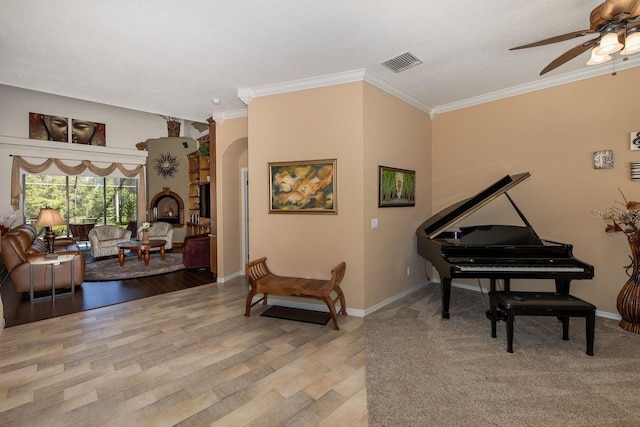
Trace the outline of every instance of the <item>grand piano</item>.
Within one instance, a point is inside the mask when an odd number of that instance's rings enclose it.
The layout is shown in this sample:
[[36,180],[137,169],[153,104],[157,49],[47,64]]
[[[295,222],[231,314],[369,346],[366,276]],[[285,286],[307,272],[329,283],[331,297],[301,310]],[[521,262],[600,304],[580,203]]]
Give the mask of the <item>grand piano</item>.
[[[592,279],[594,275],[594,267],[577,259],[572,254],[572,245],[540,239],[529,222],[506,192],[530,176],[528,172],[515,175],[508,175],[478,193],[443,210],[426,220],[416,231],[418,238],[418,253],[433,265],[439,274],[441,283],[442,309],[442,318],[448,320],[452,278],[489,278],[491,290],[495,290],[496,280],[501,279],[504,284],[504,289],[508,291],[510,287],[510,279],[554,279],[557,293],[568,294],[571,280],[578,279]],[[450,229],[476,211],[502,195],[506,196],[524,224],[523,226],[509,225],[482,225],[462,227],[457,230]]]

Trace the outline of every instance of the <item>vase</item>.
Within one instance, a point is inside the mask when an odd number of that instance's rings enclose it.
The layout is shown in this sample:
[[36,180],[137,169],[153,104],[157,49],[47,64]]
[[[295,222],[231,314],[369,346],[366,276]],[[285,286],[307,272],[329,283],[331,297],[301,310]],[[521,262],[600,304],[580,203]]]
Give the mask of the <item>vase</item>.
[[143,231],[142,234],[142,243],[144,244],[148,244],[150,241],[149,236],[149,232],[147,231]]
[[629,278],[618,294],[617,301],[617,309],[621,316],[620,327],[628,331],[635,333],[640,334],[640,236],[633,235],[628,237],[631,254],[631,259],[632,263],[627,267],[627,271]]
[[180,135],[181,122],[177,121],[167,121],[168,135],[170,137],[179,137]]

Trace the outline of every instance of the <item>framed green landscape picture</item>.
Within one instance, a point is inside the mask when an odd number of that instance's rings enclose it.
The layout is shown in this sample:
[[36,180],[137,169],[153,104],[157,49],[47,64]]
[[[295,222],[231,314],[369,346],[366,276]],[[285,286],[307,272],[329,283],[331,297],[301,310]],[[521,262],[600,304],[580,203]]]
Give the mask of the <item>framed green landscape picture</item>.
[[415,171],[395,168],[384,166],[379,166],[379,207],[396,207],[415,206]]

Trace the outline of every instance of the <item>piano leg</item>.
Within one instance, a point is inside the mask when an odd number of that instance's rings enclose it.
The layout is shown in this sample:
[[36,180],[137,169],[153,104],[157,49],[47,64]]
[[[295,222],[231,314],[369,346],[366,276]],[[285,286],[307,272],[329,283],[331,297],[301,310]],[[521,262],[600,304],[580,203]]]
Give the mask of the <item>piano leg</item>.
[[560,294],[567,295],[570,293],[570,284],[571,280],[569,279],[555,279],[556,287],[556,292]]
[[[505,278],[501,280],[503,280],[504,287],[503,291],[510,292],[510,280],[509,278]],[[496,280],[498,279],[492,278],[490,280],[490,291],[495,292],[496,290]]]
[[441,274],[441,287],[442,309],[442,320],[446,320],[450,318],[449,310],[451,290],[451,285],[452,279],[450,278],[444,277],[443,278]]

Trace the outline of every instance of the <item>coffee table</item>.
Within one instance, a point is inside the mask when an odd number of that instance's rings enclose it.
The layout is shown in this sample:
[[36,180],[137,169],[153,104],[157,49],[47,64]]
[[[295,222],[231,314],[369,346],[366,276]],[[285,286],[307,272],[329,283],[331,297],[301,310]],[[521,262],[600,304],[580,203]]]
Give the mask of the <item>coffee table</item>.
[[160,257],[163,262],[165,259],[165,248],[166,240],[151,240],[145,244],[141,241],[135,241],[120,243],[116,245],[119,251],[118,257],[120,266],[124,266],[125,258],[125,250],[134,250],[137,254],[138,262],[142,259],[144,253],[144,258],[145,266],[149,266],[150,254],[150,250],[153,248],[160,248]]

